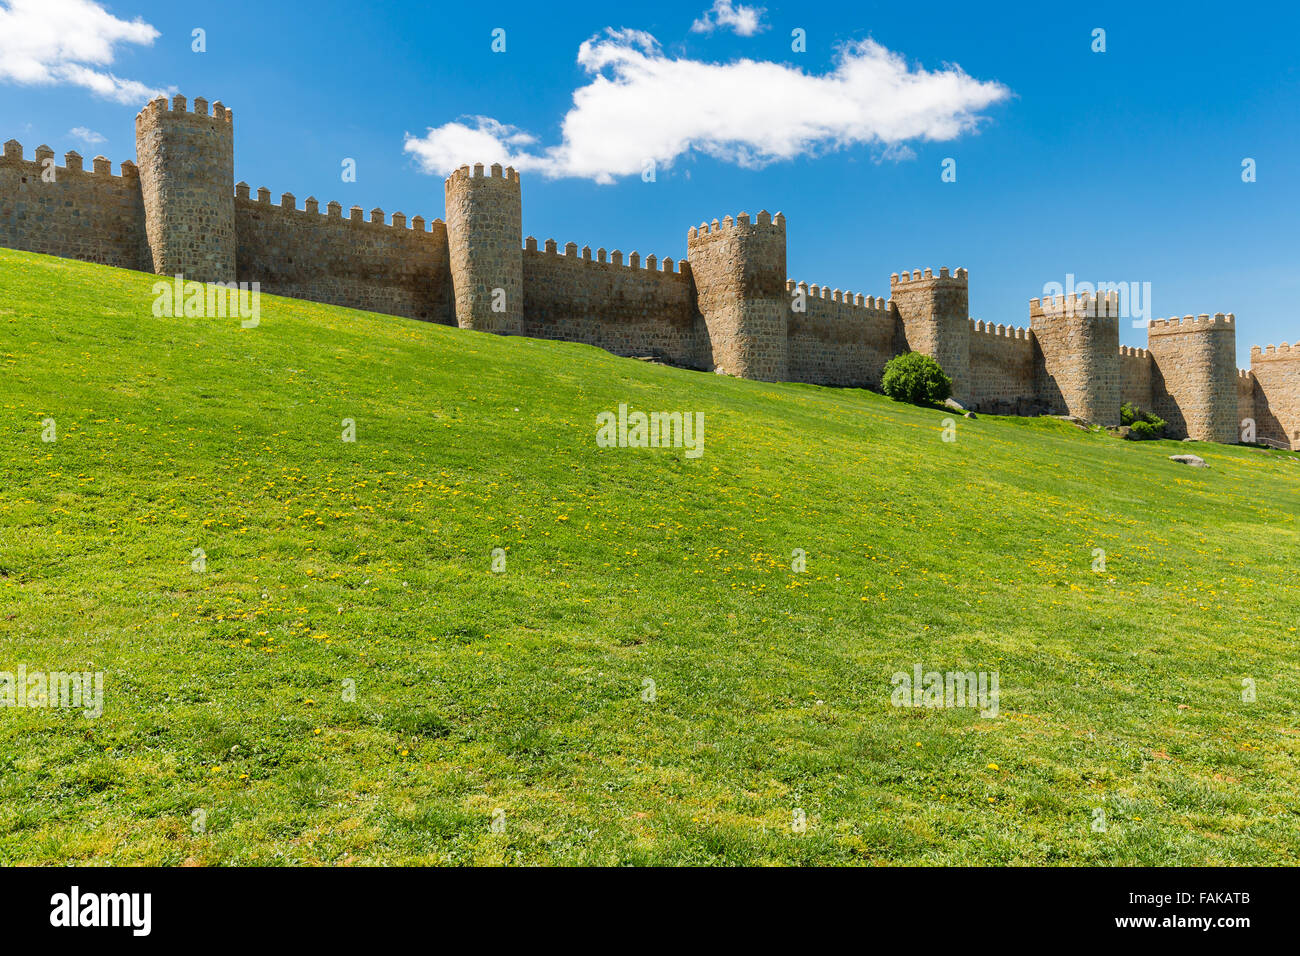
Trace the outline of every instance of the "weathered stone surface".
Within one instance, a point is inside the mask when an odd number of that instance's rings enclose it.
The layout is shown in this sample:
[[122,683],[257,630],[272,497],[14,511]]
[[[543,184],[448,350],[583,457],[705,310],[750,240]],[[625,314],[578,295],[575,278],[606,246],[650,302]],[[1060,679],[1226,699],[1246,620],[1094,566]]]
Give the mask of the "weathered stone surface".
[[969,341],[970,371],[969,406],[982,411],[1005,409],[1007,414],[1018,414],[1025,405],[1032,403],[1035,395],[1034,340],[1028,328],[972,321],[969,325]]
[[141,271],[152,271],[140,184],[134,163],[123,162],[120,176],[112,176],[107,165],[97,163],[93,172],[55,166],[52,152],[47,154],[48,164],[23,159],[22,145],[12,140],[5,144],[4,156],[0,160],[0,245],[10,248],[59,256]]
[[341,217],[341,205],[332,202],[323,216],[315,199],[308,199],[305,210],[244,198],[235,198],[238,280],[260,282],[262,291],[321,302],[447,324],[455,324],[451,301],[452,290],[446,225],[436,219],[428,230],[422,217],[413,218],[413,229],[393,224]]
[[1110,297],[1073,296],[1030,300],[1031,326],[1035,339],[1035,381],[1041,400],[1054,411],[1074,415],[1102,425],[1119,424],[1121,395],[1118,331],[1118,301]]
[[1174,438],[1189,437],[1200,440],[1230,443],[1238,439],[1238,375],[1235,362],[1235,322],[1233,316],[1220,313],[1212,317],[1208,315],[1152,321],[1148,327],[1148,346],[1153,358],[1153,411],[1167,422],[1167,435]]
[[[701,322],[695,308],[689,271],[684,260],[678,264],[680,271],[662,271],[605,261],[602,249],[598,260],[553,252],[554,242],[548,242],[543,251],[527,247],[523,253],[523,334],[533,337],[579,342],[594,345],[621,356],[649,356],[682,367],[700,367],[697,357]],[[665,258],[662,269],[673,270],[673,261]]]
[[1077,415],[1069,414],[1061,414],[1050,416],[1074,425],[1085,430],[1090,429],[1092,423],[1086,419]]
[[784,217],[779,212],[775,218],[761,212],[754,222],[743,212],[733,221],[732,216],[689,231],[687,245],[698,310],[703,319],[703,338],[700,351],[709,366],[722,368],[730,374],[763,381],[784,381],[789,379],[787,330],[790,305],[786,300],[786,238]]
[[170,108],[163,96],[151,101],[136,117],[136,136],[139,171],[152,271],[160,275],[183,275],[186,279],[204,282],[230,282],[236,279],[236,245],[233,188],[233,127],[231,113],[220,106],[211,117],[206,113],[207,105],[200,97],[204,112],[187,112],[185,97],[175,96]]
[[1119,352],[1120,393],[1122,402],[1129,402],[1146,411],[1153,410],[1153,373],[1154,365],[1150,352],[1146,349],[1121,346]]
[[1258,437],[1285,444],[1294,450],[1300,450],[1300,343],[1289,345],[1285,341],[1279,346],[1269,345],[1265,348],[1253,347],[1251,351],[1251,369],[1248,374],[1251,396],[1251,416],[1256,421]]
[[790,380],[820,384],[859,387],[878,387],[886,363],[895,353],[897,317],[890,302],[882,297],[842,294],[837,290],[787,280],[786,287],[788,303],[787,330],[788,372]]
[[952,276],[947,268],[941,268],[938,275],[927,269],[891,275],[890,291],[900,322],[901,351],[923,352],[934,357],[953,381],[953,397],[960,402],[969,401],[971,396],[970,367],[971,363],[970,348],[971,341],[968,304],[968,272],[960,267]]
[[1198,456],[1189,454],[1182,454],[1178,455],[1169,456],[1171,461],[1199,468],[1209,467],[1205,461]]
[[487,176],[482,163],[457,169],[445,182],[445,194],[450,265],[456,320],[460,327],[499,333],[520,334],[524,305],[520,180],[514,169],[494,164]]

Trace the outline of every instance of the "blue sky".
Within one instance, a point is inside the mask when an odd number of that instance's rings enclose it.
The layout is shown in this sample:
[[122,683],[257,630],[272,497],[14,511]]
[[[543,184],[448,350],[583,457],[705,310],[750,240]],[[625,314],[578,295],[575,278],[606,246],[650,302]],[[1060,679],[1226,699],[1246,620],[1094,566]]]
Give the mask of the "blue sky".
[[[942,136],[943,101],[992,83],[1005,88],[1000,100],[968,110],[954,138],[871,141],[872,122],[849,121],[763,165],[737,163],[738,146],[712,150],[688,143],[657,165],[654,182],[615,172],[605,184],[571,170],[602,161],[599,128],[558,169],[524,168],[524,234],[680,258],[689,225],[761,207],[787,214],[789,277],[884,296],[891,271],[965,265],[971,274],[971,314],[985,320],[1026,325],[1027,300],[1072,273],[1079,282],[1151,282],[1152,317],[1227,310],[1237,313],[1239,364],[1248,366],[1250,345],[1299,340],[1300,59],[1292,56],[1300,19],[1295,9],[1183,4],[1136,10],[1126,4],[1010,5],[993,12],[975,4],[752,3],[761,29],[746,36],[729,26],[691,31],[713,0],[626,5],[435,4],[114,2],[101,5],[114,19],[151,25],[121,30],[86,12],[90,0],[48,0],[31,6],[0,0],[0,13],[49,18],[64,9],[86,35],[59,45],[34,67],[18,69],[12,29],[0,37],[0,139],[19,138],[29,156],[39,143],[119,161],[134,156],[133,119],[143,100],[134,89],[168,88],[225,102],[236,114],[236,177],[257,187],[432,218],[443,214],[442,184],[404,144],[479,115],[536,137],[521,148],[537,158],[564,141],[561,126],[579,89],[606,95],[619,76],[580,65],[580,45],[613,29],[641,31],[656,38],[655,64],[725,82],[738,71],[707,69],[745,59],[774,64],[763,77],[831,74],[852,45],[870,40],[904,59],[904,84],[930,76],[941,119],[919,125]],[[693,95],[676,92],[645,114],[646,136],[666,139],[697,104]],[[908,97],[926,99],[928,86],[919,82],[865,103],[902,111],[895,129],[908,127]],[[1146,332],[1123,322],[1121,342],[1144,346]],[[206,53],[191,52],[191,30],[206,29]],[[342,159],[356,159],[357,182],[341,181]],[[956,159],[957,182],[941,181],[943,159]],[[805,30],[807,52],[791,51],[791,30]],[[1242,182],[1242,160],[1255,159],[1258,181]],[[747,146],[761,154],[770,131],[758,129]],[[1106,30],[1106,52],[1092,52],[1095,28]],[[505,29],[506,52],[490,49],[496,28]],[[73,130],[91,130],[105,141],[87,144]]]

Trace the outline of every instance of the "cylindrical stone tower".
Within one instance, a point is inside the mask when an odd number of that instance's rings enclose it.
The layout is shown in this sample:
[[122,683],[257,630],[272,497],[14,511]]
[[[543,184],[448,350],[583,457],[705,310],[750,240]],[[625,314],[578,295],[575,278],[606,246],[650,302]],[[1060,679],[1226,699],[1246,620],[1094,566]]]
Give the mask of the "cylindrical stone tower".
[[193,112],[187,112],[185,97],[177,95],[169,108],[164,96],[151,101],[136,117],[136,140],[147,235],[154,273],[162,275],[182,275],[188,280],[204,282],[228,282],[236,279],[236,247],[233,188],[233,122],[231,112],[219,102],[213,104],[212,115],[208,115],[208,101],[196,97]]
[[688,230],[688,258],[698,303],[708,336],[705,359],[710,360],[712,368],[739,377],[763,381],[784,381],[789,379],[787,341],[789,302],[786,291],[786,234],[784,217],[778,212],[775,217],[762,210],[753,223],[744,211],[733,221],[731,217]]
[[1154,412],[1169,423],[1170,437],[1189,437],[1197,440],[1230,443],[1238,441],[1237,377],[1234,315],[1219,313],[1151,321],[1148,325],[1148,349],[1154,361],[1155,373],[1153,380]]
[[1121,401],[1118,317],[1118,296],[1109,293],[1101,297],[1084,294],[1030,300],[1031,329],[1037,344],[1035,355],[1035,381],[1039,400],[1055,413],[1074,415],[1096,424],[1119,425]]
[[959,267],[952,276],[945,266],[936,277],[930,268],[891,275],[890,287],[906,349],[932,356],[953,381],[953,398],[960,402],[970,399],[970,329],[967,270]]
[[521,192],[518,172],[495,163],[486,177],[481,163],[471,170],[467,165],[455,171],[445,182],[446,222],[456,321],[459,327],[503,334],[522,333],[523,279]]

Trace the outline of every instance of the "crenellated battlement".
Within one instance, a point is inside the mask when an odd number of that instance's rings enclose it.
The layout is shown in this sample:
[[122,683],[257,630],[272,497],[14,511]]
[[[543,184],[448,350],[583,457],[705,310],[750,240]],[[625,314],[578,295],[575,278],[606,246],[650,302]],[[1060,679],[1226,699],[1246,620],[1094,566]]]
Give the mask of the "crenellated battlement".
[[1031,318],[1090,317],[1119,318],[1121,305],[1117,292],[1106,292],[1101,295],[1086,293],[1029,299]]
[[1235,331],[1235,315],[1231,313],[1217,313],[1212,316],[1208,314],[1188,315],[1182,317],[1174,316],[1167,319],[1152,319],[1148,325],[1148,335],[1162,335],[1206,331]]
[[968,281],[968,273],[967,269],[960,267],[950,273],[949,267],[941,267],[936,275],[931,268],[917,269],[891,274],[890,281],[891,289],[904,285],[931,282],[942,282],[965,285]]
[[165,96],[159,96],[149,102],[137,115],[137,122],[146,119],[158,120],[168,115],[174,119],[181,116],[196,119],[206,119],[216,123],[231,125],[233,121],[233,112],[219,101],[211,103],[211,111],[209,115],[209,101],[202,97],[195,97],[193,111],[187,109],[187,98],[178,94],[169,101]]
[[235,201],[255,207],[265,207],[270,212],[299,217],[304,220],[334,220],[358,227],[370,227],[400,230],[429,235],[446,227],[441,218],[430,220],[418,215],[408,219],[403,212],[395,212],[389,220],[382,209],[376,208],[371,210],[367,219],[361,206],[353,206],[348,217],[342,217],[342,205],[336,201],[330,201],[323,212],[316,197],[307,197],[302,208],[298,208],[296,197],[291,193],[282,193],[278,204],[272,202],[272,192],[266,187],[260,187],[254,195],[250,195],[250,186],[242,181],[235,184],[234,193]]
[[688,230],[688,241],[704,240],[740,232],[751,232],[763,228],[779,231],[784,238],[786,222],[784,215],[778,211],[774,216],[766,210],[761,210],[752,221],[748,213],[743,211],[734,218],[729,215],[724,216],[721,221],[715,218],[711,223],[705,222]]
[[1031,337],[1029,328],[1000,324],[986,323],[982,321],[971,319],[970,324],[971,333],[975,334],[1028,342]]
[[786,290],[791,300],[797,291],[803,293],[805,300],[813,300],[846,306],[845,317],[856,318],[858,309],[862,312],[864,318],[866,313],[887,313],[891,308],[891,302],[885,298],[835,289],[825,286],[787,279]]
[[[75,151],[66,151],[63,166],[54,165],[56,179],[68,173],[119,178],[138,178],[138,169],[135,163],[128,159],[119,164],[120,174],[113,174],[111,161],[101,155],[93,158],[91,168],[86,170],[83,157]],[[37,147],[34,158],[30,160],[24,158],[24,148],[19,141],[11,139],[4,144],[0,165],[23,168],[31,175],[38,177],[48,168],[45,161],[54,158],[55,152],[45,144]]]
[[1287,360],[1300,359],[1300,342],[1293,346],[1283,341],[1280,345],[1269,344],[1262,348],[1258,345],[1250,347],[1252,362],[1258,358],[1263,359],[1278,358]]
[[626,263],[622,252],[616,249],[609,253],[603,246],[593,252],[588,244],[580,250],[575,242],[566,243],[562,251],[555,239],[546,239],[539,250],[537,238],[529,236],[524,239],[524,252],[533,254],[555,256],[595,267],[621,268],[683,276],[689,274],[689,265],[686,259],[677,260],[674,272],[674,260],[670,257],[660,258],[652,253],[643,259],[635,250],[629,254]]
[[464,165],[455,170],[447,177],[446,184],[478,179],[496,179],[519,183],[519,174],[514,168],[509,166],[503,167],[498,163],[485,168],[485,164],[479,163],[472,166]]
[[1137,347],[1121,346],[1119,350],[1121,357],[1130,358],[1135,358],[1144,360],[1150,358],[1150,354],[1148,350],[1143,348]]

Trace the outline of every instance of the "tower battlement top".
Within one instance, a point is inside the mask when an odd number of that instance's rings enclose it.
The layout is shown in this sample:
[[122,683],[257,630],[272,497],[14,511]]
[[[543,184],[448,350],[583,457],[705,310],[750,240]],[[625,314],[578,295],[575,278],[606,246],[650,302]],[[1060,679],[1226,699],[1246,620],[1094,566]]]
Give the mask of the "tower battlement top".
[[183,115],[196,118],[206,118],[211,121],[228,125],[233,124],[233,113],[219,101],[211,103],[211,111],[209,115],[209,101],[202,97],[196,97],[193,102],[193,111],[189,110],[186,97],[177,94],[170,101],[164,96],[159,96],[149,102],[137,115],[137,124],[151,119],[157,121],[167,114],[176,117]]

